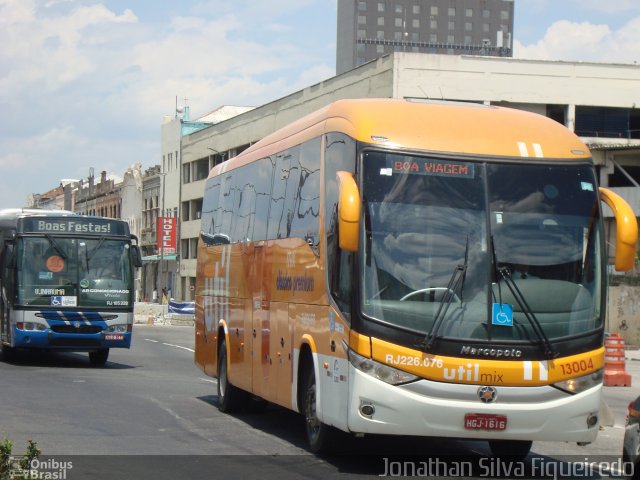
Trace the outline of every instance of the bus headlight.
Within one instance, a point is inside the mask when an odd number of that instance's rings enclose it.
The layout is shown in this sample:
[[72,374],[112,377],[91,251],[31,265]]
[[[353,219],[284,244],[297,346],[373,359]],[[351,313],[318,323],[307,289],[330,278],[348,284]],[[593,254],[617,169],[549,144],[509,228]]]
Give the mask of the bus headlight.
[[576,394],[587,390],[603,382],[603,374],[604,370],[600,369],[587,375],[566,380],[553,384],[554,387],[572,394]]
[[121,324],[119,325],[112,325],[108,326],[105,330],[106,333],[126,333],[128,330],[128,325],[126,324]]
[[348,352],[348,357],[351,364],[357,369],[368,375],[392,385],[396,385],[411,382],[420,378],[414,375],[394,368],[364,357],[349,349]]
[[27,322],[18,322],[16,327],[20,330],[31,331],[43,331],[47,329],[47,327],[46,326],[39,323]]

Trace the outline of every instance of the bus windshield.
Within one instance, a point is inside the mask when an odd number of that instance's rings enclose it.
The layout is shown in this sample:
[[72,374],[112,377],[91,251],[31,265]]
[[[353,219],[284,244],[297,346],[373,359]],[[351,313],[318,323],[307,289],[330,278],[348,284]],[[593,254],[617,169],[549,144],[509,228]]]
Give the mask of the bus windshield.
[[17,258],[18,272],[17,303],[25,306],[52,307],[128,307],[131,303],[131,288],[132,276],[130,262],[130,245],[127,241],[102,238],[68,238],[47,235],[43,237],[21,237],[18,241]]
[[502,339],[528,342],[537,338],[534,322],[540,325],[547,338],[552,339],[584,333],[601,327],[602,264],[600,231],[598,225],[599,203],[593,169],[585,165],[540,165],[460,161],[366,151],[363,158],[363,206],[364,211],[361,310],[369,319],[429,335],[436,329],[439,337],[481,340]]

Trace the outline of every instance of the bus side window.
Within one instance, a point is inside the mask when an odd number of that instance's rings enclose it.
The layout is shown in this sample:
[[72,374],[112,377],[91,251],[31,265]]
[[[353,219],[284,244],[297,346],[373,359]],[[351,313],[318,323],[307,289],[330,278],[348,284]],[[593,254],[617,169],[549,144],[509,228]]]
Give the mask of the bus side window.
[[222,183],[220,201],[220,215],[219,219],[220,223],[220,229],[217,233],[231,238],[232,223],[233,215],[233,210],[235,203],[235,199],[236,191],[234,181],[234,175],[229,174],[224,177]]
[[252,229],[250,233],[253,241],[267,240],[267,223],[270,201],[274,166],[270,157],[261,159],[257,163],[258,168],[255,174],[255,200],[254,217],[252,221]]
[[271,205],[267,230],[267,239],[272,239],[287,238],[288,232],[287,233],[288,217],[289,211],[286,207],[288,181],[290,176],[291,156],[286,152],[277,154],[273,178],[273,183],[271,201]]
[[13,245],[7,242],[4,247],[0,260],[1,272],[0,270],[1,278],[1,286],[5,291],[7,298],[13,301],[13,283],[12,278],[15,273],[16,264]]
[[320,198],[320,170],[321,138],[317,137],[301,145],[298,159],[300,168],[299,170],[298,185],[296,189],[295,202],[291,236],[304,238],[312,247],[318,245]]
[[339,186],[337,176],[338,171],[355,172],[356,150],[355,141],[346,135],[337,133],[329,133],[324,136],[325,196],[324,200],[325,214],[325,226],[327,247],[326,262],[331,293],[344,314],[348,316],[350,312],[353,276],[353,254],[341,251],[338,246],[338,231],[337,212],[339,193]]
[[[220,177],[215,177],[210,179],[206,182],[203,200],[202,218],[201,225],[201,232],[204,239],[212,239],[215,233],[216,233],[215,228],[219,220],[215,219],[218,212],[218,205],[220,189]],[[205,241],[208,245],[209,243]]]
[[258,175],[259,163],[255,162],[236,169],[235,177],[238,181],[236,185],[237,194],[235,199],[236,203],[234,210],[236,214],[233,229],[232,242],[244,242],[252,240],[253,223],[255,218],[256,198],[256,179]]

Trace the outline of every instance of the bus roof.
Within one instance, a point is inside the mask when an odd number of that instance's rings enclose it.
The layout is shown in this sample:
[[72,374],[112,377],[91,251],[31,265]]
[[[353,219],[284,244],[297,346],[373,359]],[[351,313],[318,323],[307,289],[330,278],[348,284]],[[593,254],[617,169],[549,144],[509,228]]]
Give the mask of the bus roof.
[[6,209],[0,209],[0,229],[15,229],[18,218],[28,216],[76,216],[74,212],[66,210],[37,209],[33,208],[8,208]]
[[585,144],[573,133],[559,123],[541,115],[521,110],[472,103],[394,99],[353,99],[337,101],[294,122],[267,136],[228,162],[224,162],[211,170],[210,177],[225,171],[267,156],[328,132],[342,132],[357,140],[387,148],[395,148],[466,155],[542,159],[589,159],[590,154]]

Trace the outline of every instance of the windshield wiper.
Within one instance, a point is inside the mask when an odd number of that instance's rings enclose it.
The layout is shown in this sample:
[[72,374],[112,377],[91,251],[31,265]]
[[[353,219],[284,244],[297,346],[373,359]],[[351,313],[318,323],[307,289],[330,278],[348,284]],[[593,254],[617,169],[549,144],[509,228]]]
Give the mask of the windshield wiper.
[[442,324],[443,324],[450,305],[455,295],[455,293],[460,287],[460,300],[462,305],[464,278],[465,280],[468,261],[469,236],[467,236],[464,259],[464,263],[457,265],[454,269],[448,283],[430,329],[421,343],[415,346],[426,351],[431,349]]
[[64,252],[54,239],[54,238],[47,234],[43,235],[45,236],[53,248],[59,255],[62,259],[66,260],[67,258],[66,254]]
[[[545,356],[550,359],[555,358],[559,355],[554,349],[542,326],[520,290],[511,275],[511,270],[507,267],[498,267],[493,237],[491,237],[491,246],[493,258],[493,263],[495,270],[505,282],[510,291],[517,303],[539,340],[539,344]],[[500,278],[497,278],[498,288],[500,291]],[[501,293],[499,301],[502,306]]]
[[533,330],[539,338],[544,355],[549,359],[558,357],[558,352],[554,351],[554,350],[549,339],[545,333],[539,321],[536,317],[516,283],[512,278],[510,269],[507,267],[498,267],[498,272],[505,282],[522,311],[525,316],[531,325]]
[[86,250],[85,251],[85,255],[87,270],[89,269],[89,262],[93,257],[95,254],[101,247],[106,238],[105,236],[101,236],[99,239],[98,244],[92,249],[90,253]]

